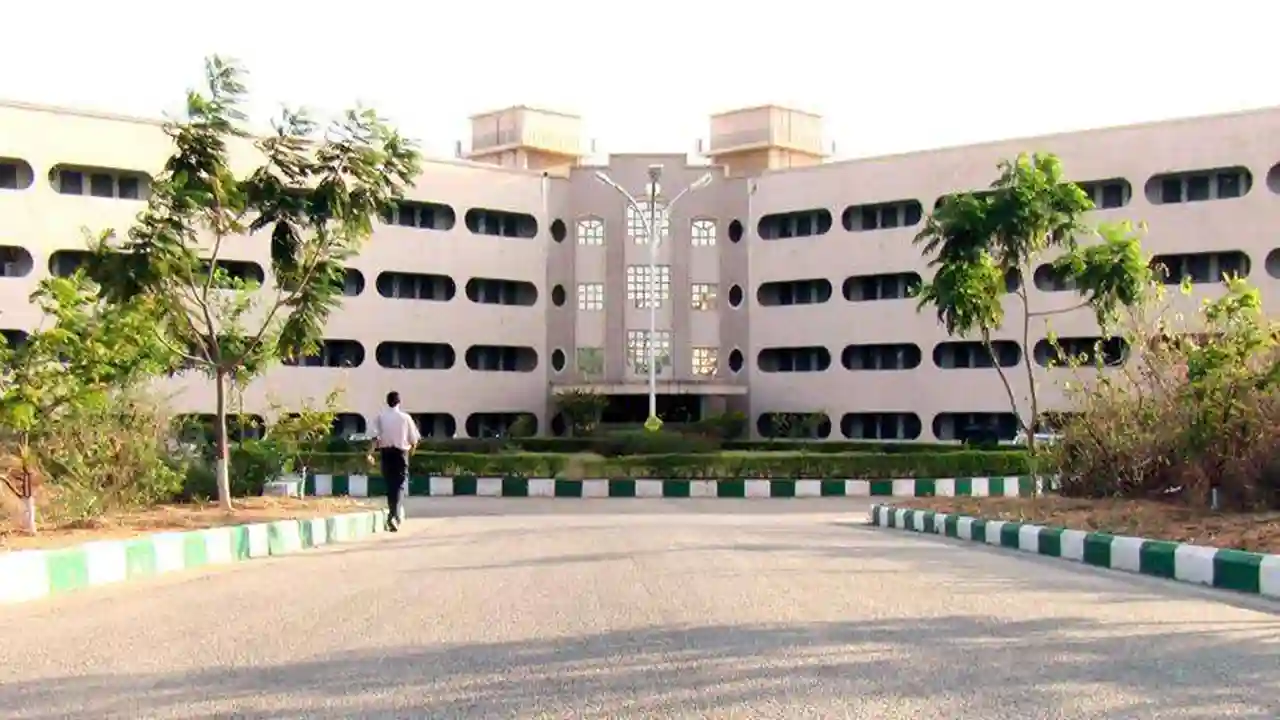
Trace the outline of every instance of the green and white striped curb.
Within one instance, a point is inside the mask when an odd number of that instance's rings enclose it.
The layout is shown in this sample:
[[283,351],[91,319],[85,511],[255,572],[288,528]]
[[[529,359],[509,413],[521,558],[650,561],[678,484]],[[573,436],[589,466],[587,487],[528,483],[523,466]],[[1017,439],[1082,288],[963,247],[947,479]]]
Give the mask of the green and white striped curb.
[[301,520],[287,520],[178,532],[158,533],[130,539],[98,541],[56,550],[24,550],[0,553],[0,605],[29,601],[80,589],[140,579],[183,570],[293,553],[310,548],[360,539],[385,530],[386,509]]
[[[1028,496],[1032,494],[1032,479],[1028,477],[994,477],[874,480],[844,479],[732,479],[710,480],[668,479],[597,479],[571,480],[551,478],[412,476],[407,489],[410,496],[549,497],[566,498],[710,498],[877,497]],[[307,478],[305,492],[313,496],[375,497],[387,494],[385,483],[377,476],[315,474]]]
[[871,525],[955,538],[1108,568],[1280,599],[1280,556],[1116,535],[977,518],[968,516],[902,508],[877,504],[870,509]]

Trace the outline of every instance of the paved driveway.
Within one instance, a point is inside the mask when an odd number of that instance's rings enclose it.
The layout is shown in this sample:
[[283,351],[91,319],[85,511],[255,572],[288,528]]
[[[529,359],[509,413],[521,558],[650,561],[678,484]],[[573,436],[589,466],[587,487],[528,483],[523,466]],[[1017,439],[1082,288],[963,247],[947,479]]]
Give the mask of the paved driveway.
[[381,540],[104,590],[0,610],[0,718],[562,718],[925,718],[942,720],[1280,718],[1280,608],[1262,601],[917,535],[860,528],[868,505],[860,500],[572,500],[441,498],[416,500],[409,531]]

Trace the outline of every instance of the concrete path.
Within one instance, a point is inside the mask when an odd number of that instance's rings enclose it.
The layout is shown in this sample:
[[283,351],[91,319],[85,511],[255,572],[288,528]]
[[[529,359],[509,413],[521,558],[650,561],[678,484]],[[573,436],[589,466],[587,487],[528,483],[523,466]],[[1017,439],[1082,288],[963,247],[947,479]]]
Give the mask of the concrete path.
[[939,539],[861,528],[867,504],[856,500],[575,500],[417,499],[409,531],[385,539],[0,610],[0,718],[593,718],[834,718],[967,720],[1280,718],[1280,608],[1268,602]]

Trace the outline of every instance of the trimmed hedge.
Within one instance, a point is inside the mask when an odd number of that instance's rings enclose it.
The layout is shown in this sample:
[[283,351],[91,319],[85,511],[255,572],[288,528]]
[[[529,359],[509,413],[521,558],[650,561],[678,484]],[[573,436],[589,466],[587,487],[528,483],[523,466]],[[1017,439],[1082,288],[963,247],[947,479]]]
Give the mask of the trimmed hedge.
[[[442,439],[425,439],[418,448],[425,452],[479,454],[506,454],[514,452],[541,453],[591,453],[609,457],[632,455],[714,453],[721,451],[764,452],[804,452],[825,454],[876,453],[890,454],[945,453],[969,451],[974,449],[957,443],[929,443],[868,441],[720,440],[710,437],[672,432],[620,431],[591,437],[544,437],[492,439],[466,438]],[[362,453],[368,444],[335,439],[326,444],[330,453]]]
[[[1027,453],[1019,451],[956,451],[941,452],[891,453],[803,453],[793,452],[715,455],[678,453],[595,458],[556,453],[519,453],[497,454],[416,452],[411,459],[410,472],[415,475],[548,478],[557,477],[592,478],[719,479],[770,478],[862,479],[939,478],[1025,475],[1030,472]],[[377,468],[370,466],[367,454],[322,454],[312,457],[309,470],[319,473],[342,474],[377,474]]]
[[814,441],[792,440],[728,440],[721,443],[722,450],[761,452],[776,452],[785,451],[817,453],[872,453],[895,454],[946,453],[972,451],[974,448],[957,443],[943,443],[876,441]]

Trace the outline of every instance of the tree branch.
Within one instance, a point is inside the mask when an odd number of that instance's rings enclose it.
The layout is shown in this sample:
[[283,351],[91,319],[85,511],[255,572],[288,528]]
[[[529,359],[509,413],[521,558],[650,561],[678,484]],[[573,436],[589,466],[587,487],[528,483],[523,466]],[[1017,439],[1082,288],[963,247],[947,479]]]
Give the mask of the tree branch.
[[1004,371],[996,355],[990,336],[990,332],[985,329],[982,332],[982,341],[985,348],[986,348],[1008,397],[1016,418],[1019,416],[1019,412],[1017,402],[1009,380]]
[[1067,313],[1087,307],[1091,304],[1088,300],[1081,303],[1065,308],[1032,312],[1027,310],[1027,318],[1044,317]]
[[320,262],[320,257],[323,245],[317,244],[309,266],[303,265],[306,269],[295,290],[291,291],[286,298],[277,280],[276,287],[276,301],[267,314],[254,338],[247,346],[246,353],[251,352],[258,347],[262,337],[266,333],[279,309],[295,300],[301,293],[303,288],[308,287]]
[[[217,258],[220,251],[222,240],[222,233],[215,227],[215,239],[211,257],[208,276],[201,293],[199,307],[209,332],[209,351],[212,356],[209,360],[216,365],[221,365],[223,361],[221,349],[221,340],[214,325],[210,309],[209,298],[217,271]],[[218,211],[217,205],[214,212]]]
[[17,497],[21,499],[25,498],[23,491],[16,487],[14,485],[10,480],[7,473],[2,477],[0,479],[9,490]]
[[199,363],[213,362],[208,358],[200,358],[183,351],[172,345],[168,341],[163,335],[157,327],[155,333],[155,339],[168,350],[183,359]]

